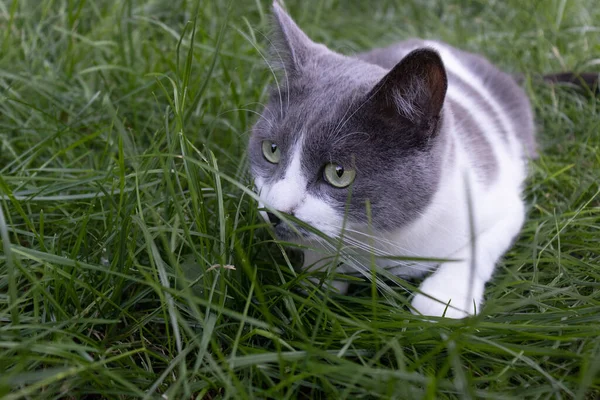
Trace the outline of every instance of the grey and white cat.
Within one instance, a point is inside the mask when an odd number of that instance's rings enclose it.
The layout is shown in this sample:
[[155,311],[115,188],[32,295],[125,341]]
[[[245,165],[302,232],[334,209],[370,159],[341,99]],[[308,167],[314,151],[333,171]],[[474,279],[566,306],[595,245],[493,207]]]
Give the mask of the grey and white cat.
[[[320,237],[282,217],[289,215],[354,248],[356,257],[349,257],[338,271],[360,270],[359,253],[374,254],[378,267],[389,268],[394,275],[408,278],[426,276],[412,302],[413,311],[424,315],[460,318],[478,312],[483,302],[485,284],[490,280],[499,259],[507,250],[521,229],[526,214],[521,190],[526,176],[527,160],[535,155],[534,124],[530,103],[525,93],[509,75],[502,72],[481,56],[462,51],[442,42],[414,39],[354,56],[344,56],[310,40],[276,2],[273,7],[276,24],[274,54],[282,72],[259,121],[254,126],[249,143],[251,169],[262,204],[270,212],[262,212],[280,238],[312,247],[304,253],[304,268],[319,268],[332,260],[323,258],[328,248]],[[405,256],[449,260],[440,262],[400,262],[383,256]],[[347,285],[336,281],[337,289],[344,292]]]

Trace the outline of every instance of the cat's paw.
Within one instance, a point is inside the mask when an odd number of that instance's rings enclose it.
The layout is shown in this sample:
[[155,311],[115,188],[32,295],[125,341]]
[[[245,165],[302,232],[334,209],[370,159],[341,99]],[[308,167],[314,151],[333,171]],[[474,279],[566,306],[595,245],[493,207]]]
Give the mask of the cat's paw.
[[470,306],[471,312],[467,312],[468,308],[464,306],[468,300],[464,297],[459,299],[454,293],[452,298],[446,296],[442,297],[438,294],[435,299],[419,293],[413,299],[411,303],[413,310],[411,310],[413,313],[425,316],[444,317],[454,319],[461,319],[473,314],[473,305]]
[[411,302],[413,310],[413,313],[428,316],[443,317],[455,319],[461,319],[479,312],[479,308],[483,301],[483,284],[476,281],[471,291],[467,287],[463,287],[459,290],[451,285],[433,285],[431,281],[426,280],[420,288],[420,293],[416,294]]

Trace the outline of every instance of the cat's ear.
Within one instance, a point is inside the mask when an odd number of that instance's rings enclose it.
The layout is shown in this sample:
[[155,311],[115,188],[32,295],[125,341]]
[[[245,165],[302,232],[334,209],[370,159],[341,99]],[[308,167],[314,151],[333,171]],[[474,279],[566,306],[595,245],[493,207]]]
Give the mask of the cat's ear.
[[271,55],[273,63],[278,64],[291,74],[299,73],[303,67],[309,62],[311,58],[318,50],[318,45],[311,40],[296,24],[291,18],[283,9],[277,0],[274,0],[273,5],[274,31],[271,38],[272,42]]
[[443,106],[447,89],[447,77],[445,68],[439,55],[434,49],[422,48],[413,51],[403,58],[372,90],[369,95],[371,103],[377,108],[377,112],[381,115],[393,119],[399,116],[431,132],[435,127]]

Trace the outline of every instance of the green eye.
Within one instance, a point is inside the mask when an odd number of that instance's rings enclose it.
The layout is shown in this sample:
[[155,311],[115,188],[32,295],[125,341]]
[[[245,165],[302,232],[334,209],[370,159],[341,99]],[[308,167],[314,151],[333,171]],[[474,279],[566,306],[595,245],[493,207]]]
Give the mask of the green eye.
[[348,186],[354,181],[356,174],[355,170],[351,169],[346,169],[342,166],[337,164],[329,164],[325,166],[324,174],[325,180],[333,186],[339,188],[343,188]]
[[281,155],[278,146],[273,142],[265,139],[262,143],[262,148],[263,154],[267,161],[276,165],[280,160]]

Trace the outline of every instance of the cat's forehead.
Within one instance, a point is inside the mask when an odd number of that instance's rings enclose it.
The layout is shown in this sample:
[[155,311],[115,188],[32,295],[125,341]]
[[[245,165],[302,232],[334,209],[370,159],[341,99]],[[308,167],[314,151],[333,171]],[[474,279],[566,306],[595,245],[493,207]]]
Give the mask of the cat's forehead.
[[385,71],[379,67],[359,60],[341,56],[328,54],[317,61],[309,68],[303,70],[299,75],[287,80],[292,92],[302,92],[313,101],[319,99],[334,103],[348,97],[354,96],[359,93],[363,94],[369,91],[379,79],[383,77]]
[[272,114],[278,117],[276,122],[281,130],[288,134],[298,134],[303,131],[318,131],[329,128],[349,118],[357,111],[371,89],[383,73],[377,67],[358,62],[340,62],[324,63],[281,85],[274,85],[270,98]]

